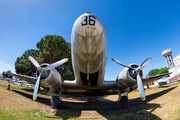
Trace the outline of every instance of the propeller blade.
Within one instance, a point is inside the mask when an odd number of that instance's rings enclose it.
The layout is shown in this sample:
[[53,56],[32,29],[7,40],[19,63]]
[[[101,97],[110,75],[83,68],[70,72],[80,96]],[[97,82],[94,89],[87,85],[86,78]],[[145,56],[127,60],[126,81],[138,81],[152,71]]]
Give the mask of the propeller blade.
[[34,89],[33,96],[33,100],[37,100],[37,96],[39,88],[40,83],[41,73],[40,73],[37,81],[36,82]]
[[148,58],[141,64],[141,69],[140,67],[141,71],[148,63],[149,65],[149,62],[153,59],[150,57]]
[[29,56],[28,58],[36,68],[40,67],[38,63],[37,62],[33,57]]
[[145,95],[144,88],[141,77],[140,76],[138,72],[137,76],[137,80],[139,91],[141,98],[142,101],[145,101],[146,100]]
[[66,58],[64,59],[63,59],[52,64],[47,66],[47,67],[44,68],[45,70],[49,70],[53,68],[57,67],[63,64],[69,60]]
[[135,68],[131,67],[128,65],[114,58],[111,58],[112,61],[114,61],[119,64],[125,67],[127,67],[133,69]]

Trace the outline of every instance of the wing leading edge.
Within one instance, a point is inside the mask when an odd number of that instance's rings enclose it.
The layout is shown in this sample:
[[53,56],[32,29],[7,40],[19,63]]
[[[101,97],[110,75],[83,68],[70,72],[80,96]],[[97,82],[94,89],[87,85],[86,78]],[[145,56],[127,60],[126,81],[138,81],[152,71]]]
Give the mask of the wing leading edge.
[[158,75],[150,77],[145,78],[141,79],[143,80],[143,84],[146,85],[147,84],[155,81],[165,77],[171,74],[172,73],[168,73],[166,74]]
[[36,83],[37,78],[35,77],[27,76],[18,74],[10,73],[11,75],[15,77],[23,80],[29,83],[34,84]]
[[[165,77],[171,74],[172,73],[168,73],[166,74],[158,75],[150,77],[144,78],[142,79],[143,85],[146,85],[147,84],[155,81]],[[101,88],[116,88],[117,90],[117,86],[118,82],[114,81],[105,81],[105,79],[103,84],[102,82],[101,86],[100,84]],[[137,84],[133,85],[136,86],[137,86]]]

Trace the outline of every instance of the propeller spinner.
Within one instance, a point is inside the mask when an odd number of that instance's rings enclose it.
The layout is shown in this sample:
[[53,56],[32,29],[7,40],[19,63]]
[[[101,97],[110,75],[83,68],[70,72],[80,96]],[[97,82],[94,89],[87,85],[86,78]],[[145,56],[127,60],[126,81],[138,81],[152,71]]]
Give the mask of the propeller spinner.
[[33,100],[37,100],[37,96],[40,84],[41,78],[41,73],[42,75],[45,70],[49,70],[54,69],[54,68],[59,66],[63,64],[69,60],[66,58],[56,62],[52,64],[47,66],[44,68],[40,67],[40,65],[38,63],[33,57],[29,56],[28,58],[37,69],[40,73],[36,82],[34,89],[33,96]]
[[145,95],[143,84],[142,80],[139,73],[140,73],[140,71],[153,59],[150,57],[148,58],[137,68],[130,67],[130,66],[114,58],[111,58],[112,61],[114,61],[119,64],[125,67],[131,68],[132,69],[136,72],[137,76],[137,81],[140,94],[142,102],[143,101],[145,101],[146,100]]

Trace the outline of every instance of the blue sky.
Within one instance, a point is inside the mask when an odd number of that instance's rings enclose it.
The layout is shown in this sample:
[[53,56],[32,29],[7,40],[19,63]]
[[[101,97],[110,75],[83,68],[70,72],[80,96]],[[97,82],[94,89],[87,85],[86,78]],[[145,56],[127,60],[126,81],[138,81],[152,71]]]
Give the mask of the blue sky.
[[87,12],[87,8],[90,8],[91,12],[98,16],[103,22],[105,26],[107,34],[108,49],[107,58],[108,56],[105,78],[107,80],[114,80],[124,67],[120,66],[111,60],[111,56],[128,64],[135,63],[140,65],[147,57],[151,56],[152,60],[143,70],[145,75],[152,69],[165,67],[166,65],[164,58],[162,55],[162,51],[169,48],[173,51],[172,55],[175,57],[180,54],[180,1],[160,0],[156,1],[156,0],[143,1],[137,0],[91,0],[87,1],[83,0],[45,0],[6,0],[4,1],[0,1],[0,62],[0,72],[10,70],[15,73],[15,60],[22,55],[26,49],[36,49],[36,43],[40,41],[41,38],[48,34],[54,34],[63,36],[67,42],[71,42],[71,33],[72,27],[76,19],[83,13]]

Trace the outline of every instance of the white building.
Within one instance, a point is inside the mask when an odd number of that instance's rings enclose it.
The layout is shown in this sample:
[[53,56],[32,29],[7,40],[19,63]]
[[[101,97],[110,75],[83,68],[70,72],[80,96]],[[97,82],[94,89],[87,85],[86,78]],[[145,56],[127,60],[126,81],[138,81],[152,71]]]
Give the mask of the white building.
[[[170,77],[176,75],[174,74],[180,73],[180,54],[173,59],[174,65],[174,67],[170,69],[169,68],[169,73],[172,72],[172,74],[170,74]],[[180,78],[179,77],[179,79],[180,79]]]
[[12,79],[16,81],[18,81],[20,79],[13,76]]
[[171,54],[172,53],[171,49],[167,49],[163,51],[162,54],[165,58],[166,64],[168,68],[173,68],[175,66],[173,60],[173,58]]
[[179,55],[175,57],[173,61],[174,61],[175,66],[177,74],[178,73],[180,73],[180,53]]
[[170,74],[170,76],[171,77],[178,73],[180,73],[180,54],[174,58],[173,58],[171,53],[172,53],[171,49],[167,49],[163,51],[162,54],[165,58],[166,64],[169,69],[170,67],[169,72],[170,73],[172,72],[172,74]]

